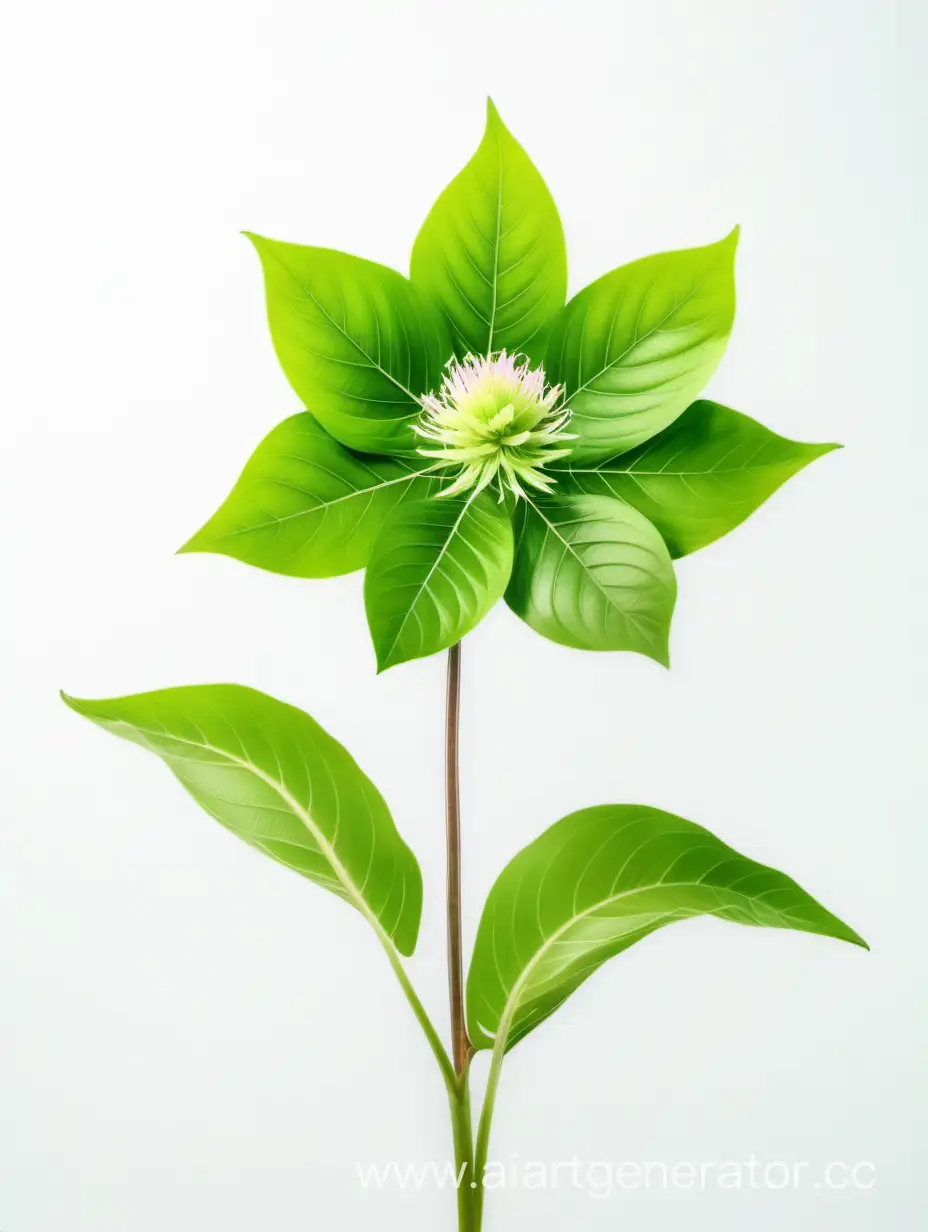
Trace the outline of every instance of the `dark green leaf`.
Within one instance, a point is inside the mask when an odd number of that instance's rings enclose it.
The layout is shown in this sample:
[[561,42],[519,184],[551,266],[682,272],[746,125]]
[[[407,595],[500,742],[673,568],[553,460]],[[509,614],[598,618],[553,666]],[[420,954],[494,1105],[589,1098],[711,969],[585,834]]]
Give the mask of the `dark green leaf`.
[[439,197],[416,239],[411,260],[411,279],[441,304],[452,326],[457,353],[483,355],[502,349],[541,358],[546,327],[551,317],[564,304],[567,281],[566,251],[562,226],[552,196],[526,153],[507,130],[493,104],[489,101],[486,133],[474,157]]
[[702,390],[720,360],[733,325],[735,307],[734,260],[738,229],[724,240],[711,246],[650,256],[617,269],[595,281],[572,299],[554,322],[547,349],[546,370],[549,381],[566,387],[566,404],[572,411],[571,430],[579,435],[573,449],[573,460],[599,460],[641,444],[672,423]]
[[346,750],[305,713],[252,689],[233,685],[210,685],[177,688],[94,702],[62,696],[71,708],[105,728],[159,755],[198,803],[219,822],[249,844],[346,900],[407,956],[415,949],[422,904],[422,879],[415,857],[400,837],[383,798]]
[[794,930],[823,935],[866,946],[861,938],[781,872],[746,859],[699,825],[656,809],[630,805],[608,805],[581,810],[562,819],[514,858],[491,889],[479,927],[467,988],[469,1032],[477,1049],[489,1049],[500,1036],[510,1048],[556,1010],[602,963],[666,924],[700,915],[711,915],[741,924]]
[[513,546],[512,524],[506,507],[485,491],[474,497],[437,497],[403,504],[392,514],[375,543],[365,580],[365,606],[380,670],[448,648],[472,630],[502,596],[512,568]]
[[332,250],[290,244],[250,235],[261,259],[265,276],[269,325],[277,355],[287,377],[306,407],[341,444],[366,453],[415,454],[416,439],[409,427],[419,414],[417,398],[439,384],[443,366],[450,353],[450,341],[440,313],[403,276],[384,266]]
[[739,525],[783,483],[815,459],[841,447],[834,444],[807,444],[782,438],[749,417],[714,402],[702,400],[691,405],[670,427],[640,447],[597,464],[567,462],[565,472],[558,475],[559,488],[615,496],[638,508],[661,532],[673,556],[679,557],[705,546]]
[[636,510],[613,497],[568,494],[554,498],[520,501],[517,513],[515,561],[505,599],[512,610],[538,632],[558,643],[580,649],[604,651],[635,650],[667,666],[669,629],[676,596],[675,576],[668,550],[657,530]]
[[403,501],[427,495],[438,482],[422,474],[416,462],[352,453],[337,442],[306,412],[289,418],[273,430],[258,447],[223,505],[181,550],[223,554],[270,571],[293,576],[319,578],[348,573],[365,566],[385,518]]

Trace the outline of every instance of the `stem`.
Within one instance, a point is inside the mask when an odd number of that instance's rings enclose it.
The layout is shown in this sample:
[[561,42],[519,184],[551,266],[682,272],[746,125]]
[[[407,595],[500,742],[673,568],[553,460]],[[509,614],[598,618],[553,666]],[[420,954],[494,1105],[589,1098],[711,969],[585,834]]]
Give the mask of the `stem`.
[[465,1073],[458,1084],[456,1092],[449,1092],[454,1142],[456,1175],[458,1179],[457,1194],[459,1232],[478,1232],[479,1225],[477,1212],[478,1192],[475,1183],[473,1135],[469,1083],[469,1074]]
[[485,1192],[483,1182],[487,1163],[491,1129],[495,1105],[506,1048],[509,1026],[508,1022],[500,1023],[500,1030],[493,1048],[485,1095],[478,1126],[474,1162],[474,1172],[477,1187],[474,1193],[475,1217],[474,1232],[480,1232],[482,1225]]
[[469,1059],[462,1074],[458,1076],[437,1031],[420,999],[392,942],[379,926],[375,924],[375,930],[406,997],[439,1065],[448,1093],[453,1135],[456,1174],[459,1179],[457,1188],[458,1218],[458,1232],[478,1232],[477,1213],[477,1188],[470,1183],[474,1177],[472,1116],[469,1083]]
[[449,1089],[457,1176],[458,1222],[459,1232],[477,1232],[480,1174],[474,1171],[474,1148],[469,1081],[469,1066],[474,1051],[467,1032],[464,999],[462,922],[459,730],[461,679],[461,645],[457,643],[449,649],[447,669],[445,762],[446,770],[447,920],[447,945],[453,1070],[456,1080],[456,1090]]
[[455,1073],[459,1079],[465,1076],[473,1050],[467,1031],[464,1004],[463,955],[461,913],[461,853],[459,755],[459,735],[461,648],[459,643],[450,648],[448,656],[446,713],[446,803],[447,871],[447,924],[450,1010],[451,1017],[452,1055]]
[[456,1095],[459,1084],[454,1068],[435,1027],[413,986],[398,953],[389,938],[378,928],[377,933],[396,976],[436,1058],[450,1095]]

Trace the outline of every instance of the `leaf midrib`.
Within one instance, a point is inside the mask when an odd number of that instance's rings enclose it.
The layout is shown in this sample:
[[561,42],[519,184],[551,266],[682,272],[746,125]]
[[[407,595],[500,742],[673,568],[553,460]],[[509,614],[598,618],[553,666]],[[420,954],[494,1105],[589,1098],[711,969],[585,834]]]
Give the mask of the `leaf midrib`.
[[417,589],[415,596],[409,604],[385,657],[385,663],[389,663],[412,612],[418,604],[426,591],[430,580],[444,557],[450,549],[451,544],[458,531],[460,525],[479,493],[474,493],[465,503],[459,515],[451,527],[445,541],[422,582]]
[[416,406],[420,405],[419,398],[370,355],[358,341],[336,320],[299,276],[271,249],[270,254],[280,267],[297,285],[304,294],[330,323],[364,358],[371,368],[379,372],[409,397]]
[[561,543],[569,554],[574,558],[581,569],[603,596],[610,608],[618,614],[620,618],[640,628],[640,622],[634,619],[617,604],[611,592],[602,585],[594,573],[576,550],[571,542],[560,533],[556,525],[548,519],[530,497],[524,496],[526,501]]
[[[403,475],[365,488],[360,488],[333,499],[321,502],[309,509],[302,510],[263,522],[257,523],[218,535],[218,539],[234,537],[238,535],[247,534],[280,525],[291,520],[325,512],[334,505],[368,495],[400,483],[410,483],[416,479],[428,475],[435,467],[410,471]],[[255,482],[268,482],[263,479]]]
[[[200,749],[222,758],[226,762],[250,772],[274,791],[301,823],[317,844],[323,856],[329,863],[349,900],[376,931],[385,945],[395,950],[395,945],[337,855],[331,844],[313,820],[311,815],[288,790],[284,785],[250,761],[212,744],[170,734],[170,740],[195,749]],[[133,730],[151,738],[151,747],[159,756],[163,756],[155,742],[165,734],[134,724],[125,724]]]
[[492,345],[495,328],[495,320],[497,311],[499,274],[499,261],[502,233],[503,172],[502,143],[497,133],[496,145],[497,159],[497,173],[498,183],[496,217],[496,232],[494,244],[493,265],[493,274],[491,286],[492,295],[487,346],[488,356],[492,351]]
[[[542,959],[557,941],[576,924],[602,908],[639,894],[661,889],[693,888],[699,886],[705,886],[703,882],[686,881],[673,883],[658,881],[610,896],[598,902],[571,918],[548,937],[531,958],[512,988],[499,1019],[499,1030],[493,1040],[502,1036],[505,1044],[519,1006],[519,999],[530,977]],[[755,901],[748,896],[726,887],[704,887],[727,892],[745,902]],[[729,862],[733,853],[729,853],[720,863]],[[659,915],[673,915],[673,911],[655,913]]]
[[584,392],[596,381],[619,364],[638,346],[656,333],[660,331],[664,325],[668,321],[694,297],[714,272],[710,269],[694,288],[682,299],[675,304],[673,308],[650,329],[644,334],[635,338],[624,351],[606,364],[596,373],[570,394],[563,405],[566,409],[575,397]]
[[564,468],[569,474],[595,474],[615,476],[625,476],[664,477],[668,478],[685,477],[693,478],[717,475],[728,475],[775,469],[782,466],[787,467],[792,464],[788,461],[776,462],[742,466],[691,471],[677,470],[643,470],[636,468],[621,468],[590,467],[586,468],[574,467]]

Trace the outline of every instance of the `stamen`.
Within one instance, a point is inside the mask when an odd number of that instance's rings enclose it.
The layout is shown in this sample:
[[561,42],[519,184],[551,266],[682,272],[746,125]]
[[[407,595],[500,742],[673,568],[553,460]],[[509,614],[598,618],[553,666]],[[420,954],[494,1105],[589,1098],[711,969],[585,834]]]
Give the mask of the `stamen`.
[[563,430],[570,416],[561,403],[563,387],[546,387],[543,368],[530,368],[527,357],[510,355],[504,350],[485,357],[465,356],[464,360],[449,359],[441,388],[421,398],[422,416],[414,428],[418,435],[437,448],[421,448],[417,451],[440,467],[459,471],[439,495],[448,496],[471,490],[477,493],[496,481],[501,500],[507,488],[518,499],[526,496],[525,486],[549,493],[556,479],[542,468],[569,455],[570,449],[563,446],[575,437]]

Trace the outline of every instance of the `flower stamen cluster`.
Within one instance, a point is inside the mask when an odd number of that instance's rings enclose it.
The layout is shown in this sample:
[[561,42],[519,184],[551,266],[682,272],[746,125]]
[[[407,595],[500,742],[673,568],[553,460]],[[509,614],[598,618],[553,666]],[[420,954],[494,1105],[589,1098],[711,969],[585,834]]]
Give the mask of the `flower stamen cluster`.
[[423,413],[414,431],[437,447],[418,449],[419,454],[434,460],[436,466],[459,470],[452,483],[440,492],[445,497],[469,490],[480,491],[497,481],[501,500],[507,488],[517,498],[526,496],[525,486],[549,493],[555,480],[542,470],[546,465],[570,454],[563,445],[575,438],[563,430],[571,414],[561,403],[563,386],[546,387],[544,369],[530,367],[530,361],[524,356],[511,356],[504,350],[481,358],[468,354],[463,361],[449,359],[441,389],[421,398]]

